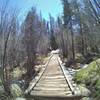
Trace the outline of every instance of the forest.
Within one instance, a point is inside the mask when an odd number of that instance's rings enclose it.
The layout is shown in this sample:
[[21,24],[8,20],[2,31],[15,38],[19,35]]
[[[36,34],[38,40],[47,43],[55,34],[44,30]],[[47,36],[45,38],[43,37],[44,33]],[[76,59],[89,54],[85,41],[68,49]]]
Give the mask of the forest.
[[[23,100],[27,100],[25,95],[25,91],[29,86],[30,82],[34,79],[41,70],[41,65],[43,65],[47,60],[49,55],[52,50],[59,50],[60,54],[59,54],[62,61],[63,62],[66,69],[71,68],[75,70],[79,70],[73,75],[73,80],[80,86],[82,86],[86,88],[91,92],[88,97],[81,99],[84,100],[100,100],[100,0],[60,0],[63,8],[63,10],[62,14],[57,16],[57,20],[51,15],[53,14],[49,14],[49,18],[48,22],[45,18],[42,17],[42,13],[37,13],[37,9],[33,4],[33,6],[28,12],[26,16],[24,21],[20,23],[19,19],[18,18],[20,13],[21,13],[16,7],[12,9],[9,4],[9,0],[3,0],[6,2],[1,3],[0,6],[0,100]],[[22,97],[24,99],[17,99],[18,97]]]

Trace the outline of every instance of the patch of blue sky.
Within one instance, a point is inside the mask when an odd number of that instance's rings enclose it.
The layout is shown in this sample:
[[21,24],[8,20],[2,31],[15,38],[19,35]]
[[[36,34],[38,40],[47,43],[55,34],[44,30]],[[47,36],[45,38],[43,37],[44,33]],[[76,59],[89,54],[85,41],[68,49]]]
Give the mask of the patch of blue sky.
[[[19,13],[19,20],[22,22],[25,18],[29,10],[31,10],[32,7],[36,7],[37,12],[39,15],[41,11],[42,14],[42,17],[46,19],[47,20],[49,20],[49,14],[50,14],[56,19],[58,15],[61,15],[62,13],[62,7],[61,0],[9,0],[10,2],[9,3],[9,7],[12,9],[17,9]],[[7,0],[0,0],[0,3],[1,1],[3,5]]]

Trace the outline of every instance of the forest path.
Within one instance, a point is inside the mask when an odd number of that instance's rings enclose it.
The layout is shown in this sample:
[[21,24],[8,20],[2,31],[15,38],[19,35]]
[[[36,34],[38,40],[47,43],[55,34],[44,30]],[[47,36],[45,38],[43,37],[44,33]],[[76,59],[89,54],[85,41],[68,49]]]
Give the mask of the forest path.
[[62,95],[72,95],[72,92],[70,91],[70,87],[69,89],[67,82],[66,84],[66,80],[62,71],[60,67],[57,59],[58,55],[56,54],[54,54],[49,63],[47,68],[39,81],[36,85],[31,93],[34,95],[50,95],[48,96],[59,95],[57,96]]
[[[71,85],[72,84],[67,81],[69,80],[66,80],[66,78],[62,69],[59,63],[59,59],[58,61],[59,57],[60,59],[59,55],[54,53],[49,62],[48,65],[43,74],[39,80],[34,88],[32,89],[31,94],[33,97],[38,98],[38,99],[35,99],[38,100],[43,100],[41,99],[39,99],[40,98],[38,97],[42,98],[43,98],[43,99],[44,100],[57,100],[55,99],[50,99],[51,98],[63,98],[63,99],[64,100],[64,98],[69,98],[67,99],[70,100],[81,100],[79,99],[74,99],[76,98],[80,98],[80,96],[77,96],[73,95],[73,91],[71,90],[72,88],[70,87]],[[48,98],[50,98],[48,99],[44,99],[45,98],[43,97]]]

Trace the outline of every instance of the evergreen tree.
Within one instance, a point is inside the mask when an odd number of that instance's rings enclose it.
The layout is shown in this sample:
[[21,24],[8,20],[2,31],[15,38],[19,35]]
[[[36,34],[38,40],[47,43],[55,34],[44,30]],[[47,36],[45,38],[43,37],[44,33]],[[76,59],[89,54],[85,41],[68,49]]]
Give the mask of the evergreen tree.
[[51,48],[52,50],[56,50],[58,47],[55,36],[54,37],[55,30],[55,26],[54,19],[53,16],[52,18],[50,14],[50,42]]

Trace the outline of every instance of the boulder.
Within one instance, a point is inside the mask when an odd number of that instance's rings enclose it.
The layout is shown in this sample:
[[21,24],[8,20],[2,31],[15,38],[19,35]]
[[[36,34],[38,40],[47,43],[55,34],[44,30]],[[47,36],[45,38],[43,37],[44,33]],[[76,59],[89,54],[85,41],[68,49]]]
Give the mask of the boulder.
[[14,100],[27,100],[24,98],[19,97]]
[[3,86],[0,86],[0,98],[5,92]]
[[85,97],[80,100],[94,100],[88,97]]
[[0,100],[6,100],[7,96],[6,98],[5,92],[3,86],[0,86]]
[[23,95],[23,93],[20,87],[16,84],[11,84],[11,88],[10,86],[12,96],[15,97],[19,97]]
[[90,90],[87,89],[87,88],[80,85],[79,88],[81,92],[82,96],[88,97],[91,93]]

